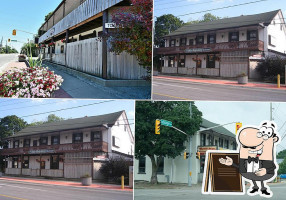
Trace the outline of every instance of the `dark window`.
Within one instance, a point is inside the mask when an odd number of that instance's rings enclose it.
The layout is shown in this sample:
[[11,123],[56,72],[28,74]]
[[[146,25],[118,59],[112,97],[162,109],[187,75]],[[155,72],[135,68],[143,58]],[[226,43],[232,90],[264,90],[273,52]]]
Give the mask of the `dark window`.
[[102,132],[100,131],[94,131],[96,132],[91,132],[91,141],[102,141]]
[[225,140],[225,146],[223,146],[227,149],[229,149],[229,141],[227,140]]
[[30,147],[30,139],[24,139],[24,147]]
[[186,44],[187,39],[185,38],[181,38],[180,41],[180,46],[185,46]]
[[219,141],[215,140],[215,146],[217,146],[218,142]]
[[205,156],[203,156],[205,155],[201,156],[199,161],[200,163],[200,173],[204,173],[204,168],[205,160]]
[[50,169],[59,169],[59,155],[51,155],[50,160]]
[[207,68],[215,68],[215,55],[214,54],[211,54],[207,55]]
[[231,144],[233,144],[233,150],[236,150],[237,146],[237,143],[235,141]]
[[64,45],[61,45],[61,53],[64,53]]
[[52,47],[48,47],[48,54],[50,54],[51,48]]
[[18,157],[13,157],[12,160],[12,168],[18,168]]
[[190,39],[189,41],[189,45],[192,46],[194,45],[194,39]]
[[141,173],[145,173],[146,165],[146,157],[143,157],[139,158],[139,167],[138,172]]
[[223,139],[219,138],[219,147],[222,147],[223,149]]
[[179,63],[179,67],[185,67],[185,55],[180,55]]
[[175,63],[175,56],[169,56],[168,59],[169,57],[168,63],[169,67],[174,67]]
[[239,32],[230,32],[229,35],[229,42],[239,41]]
[[197,36],[196,43],[197,44],[204,44],[204,36]]
[[56,53],[55,52],[55,46],[52,46],[52,54]]
[[201,145],[204,146],[206,145],[206,134],[203,134],[202,132],[201,137]]
[[33,146],[37,146],[37,142],[39,142],[37,140],[33,140]]
[[275,46],[275,38],[273,36],[269,35],[268,36],[268,44],[272,46]]
[[57,136],[52,136],[51,139],[51,143],[52,145],[56,145],[60,144],[60,136],[59,135]]
[[48,145],[48,137],[41,137],[40,140],[40,145]]
[[209,145],[213,145],[214,139],[213,135],[209,135],[208,138],[208,143]]
[[164,157],[158,157],[157,160],[157,173],[159,174],[163,174],[164,172]]
[[14,141],[14,148],[19,148],[19,140],[15,140],[17,141]]
[[22,168],[28,169],[29,167],[29,158],[30,157],[27,156],[23,157],[22,166]]
[[40,161],[40,169],[45,169],[45,161]]
[[248,31],[247,34],[247,40],[258,40],[258,34],[257,30],[250,30],[252,31]]
[[83,141],[83,133],[74,133],[73,136],[73,143],[82,143]]
[[120,145],[120,139],[118,137],[112,136],[112,145],[115,147],[119,147]]
[[173,47],[174,47],[176,42],[176,41],[177,40],[173,39],[171,40],[170,41],[170,45],[168,46]]
[[98,37],[102,37],[103,35],[103,31],[99,31],[101,32],[98,32]]
[[216,43],[216,35],[214,34],[210,35],[208,35],[208,44],[212,44]]
[[197,59],[196,63],[196,67],[199,68],[201,68],[202,62],[200,59]]

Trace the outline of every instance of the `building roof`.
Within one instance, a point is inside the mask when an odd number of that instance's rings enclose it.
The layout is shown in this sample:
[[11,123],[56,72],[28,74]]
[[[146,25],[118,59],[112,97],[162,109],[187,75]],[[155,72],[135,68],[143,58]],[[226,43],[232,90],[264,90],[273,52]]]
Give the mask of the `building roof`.
[[[210,130],[212,130],[223,135],[224,135],[235,138],[236,136],[236,135],[222,126],[219,127],[217,127]],[[204,128],[210,128],[212,127],[220,125],[218,124],[214,123],[207,120],[206,119],[202,119],[202,124],[200,125]]]
[[103,115],[87,117],[79,118],[64,120],[62,121],[49,123],[36,126],[30,126],[25,128],[19,132],[14,135],[9,137],[10,138],[20,137],[24,136],[40,134],[45,133],[50,133],[62,131],[67,130],[79,129],[84,128],[100,126],[104,124],[106,124],[109,126],[113,126],[122,113],[126,112],[124,111],[118,111],[120,112],[111,113]]
[[239,27],[247,26],[258,25],[262,23],[266,26],[270,24],[273,18],[277,15],[280,10],[276,10],[274,11],[252,15],[244,15],[236,17],[228,18],[221,19],[208,22],[204,22],[196,24],[188,24],[165,36],[165,37],[178,35],[195,33],[208,31],[212,31],[222,29],[232,28]]

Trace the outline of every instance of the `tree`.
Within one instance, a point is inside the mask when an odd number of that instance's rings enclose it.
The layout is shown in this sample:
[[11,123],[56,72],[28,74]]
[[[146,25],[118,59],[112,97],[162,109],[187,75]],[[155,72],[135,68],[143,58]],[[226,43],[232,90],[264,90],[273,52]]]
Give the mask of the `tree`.
[[278,174],[286,174],[286,158],[285,156],[283,162],[279,164],[279,167]]
[[25,54],[29,57],[31,56],[30,53],[30,48],[31,46],[32,57],[37,57],[38,55],[38,47],[37,49],[36,44],[32,43],[26,43],[22,46],[21,51],[22,52],[20,53]]
[[155,22],[155,31],[154,42],[156,46],[164,46],[164,39],[163,41],[162,37],[169,34],[184,25],[184,22],[177,17],[171,14],[165,14],[167,15],[163,15],[157,18]]
[[189,135],[193,135],[199,128],[202,121],[202,114],[197,108],[193,102],[192,105],[192,118],[190,118],[190,109],[189,111],[190,103],[188,102],[182,102],[166,101],[168,102],[158,101],[153,102],[145,101],[138,101],[136,104],[136,110],[135,137],[136,141],[135,150],[135,157],[138,159],[142,157],[148,156],[151,160],[152,164],[152,169],[151,184],[158,184],[157,177],[157,172],[158,164],[156,158],[163,157],[174,158],[180,155],[185,148],[184,143],[189,138],[185,135],[169,127],[161,126],[161,134],[156,136],[155,131],[155,119],[163,119],[167,120],[172,121],[174,126],[180,129],[185,132]]
[[14,53],[18,53],[18,51],[14,48],[12,48],[9,46],[6,47],[5,45],[4,47],[0,48],[0,53],[2,54],[6,54],[6,53],[10,54]]
[[45,119],[47,120],[42,121],[38,121],[30,123],[29,126],[35,126],[43,124],[45,124],[53,122],[58,122],[64,120],[64,118],[54,115],[56,114],[51,114]]
[[280,151],[276,157],[278,159],[284,159],[286,156],[286,149],[281,151]]
[[153,0],[131,0],[133,6],[129,7],[119,8],[113,15],[112,20],[118,27],[111,34],[110,32],[108,42],[110,45],[110,51],[119,54],[125,51],[132,55],[135,55],[140,65],[150,71],[152,64],[152,16]]
[[201,20],[192,20],[187,22],[187,24],[195,24],[204,22],[208,22],[221,19],[220,17],[213,15],[210,13],[206,13]]

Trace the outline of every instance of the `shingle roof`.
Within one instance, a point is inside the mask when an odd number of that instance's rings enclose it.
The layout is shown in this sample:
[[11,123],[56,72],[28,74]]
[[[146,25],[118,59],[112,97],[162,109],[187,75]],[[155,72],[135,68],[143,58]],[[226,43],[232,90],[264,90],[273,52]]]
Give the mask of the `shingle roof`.
[[79,118],[64,120],[62,121],[49,123],[36,126],[30,126],[25,128],[19,132],[9,138],[25,136],[30,135],[32,135],[44,133],[50,133],[62,131],[67,130],[77,129],[91,127],[99,126],[105,124],[109,125],[110,126],[114,125],[116,121],[124,111],[118,111],[120,112],[111,113],[103,115],[88,117]]
[[262,23],[266,26],[270,24],[273,18],[277,15],[280,10],[276,10],[274,11],[252,15],[248,15],[229,18],[227,18],[216,20],[209,22],[204,22],[196,24],[188,24],[180,28],[166,36],[165,37],[178,35],[185,34],[197,33],[200,32],[211,31],[222,29],[232,28],[239,27],[255,25],[260,25],[258,24]]
[[[219,127],[218,127],[211,129],[218,133],[231,137],[235,138],[236,136],[236,135],[225,128],[221,126]],[[205,119],[202,119],[202,124],[200,125],[204,128],[209,128],[220,125],[209,121]]]

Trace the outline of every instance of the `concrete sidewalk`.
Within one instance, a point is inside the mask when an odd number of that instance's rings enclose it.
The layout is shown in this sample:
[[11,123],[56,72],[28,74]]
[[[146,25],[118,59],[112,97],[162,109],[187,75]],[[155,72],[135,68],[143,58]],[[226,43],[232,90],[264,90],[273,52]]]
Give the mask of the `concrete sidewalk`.
[[30,183],[39,184],[54,185],[71,187],[75,187],[95,189],[113,190],[120,191],[124,191],[133,192],[133,189],[132,189],[127,186],[125,186],[125,189],[121,189],[121,186],[117,185],[107,184],[101,184],[103,183],[97,184],[93,184],[90,186],[82,186],[80,182],[71,181],[53,180],[48,180],[32,178],[6,177],[1,177],[0,180],[13,181]]
[[214,79],[206,78],[188,77],[176,76],[164,75],[161,75],[157,76],[153,76],[154,79],[166,79],[183,81],[188,82],[203,83],[207,84],[226,85],[240,87],[260,88],[270,89],[285,90],[286,90],[286,86],[283,84],[280,85],[280,88],[277,88],[277,84],[269,83],[251,82],[250,82],[246,84],[238,84],[237,81],[233,80]]

